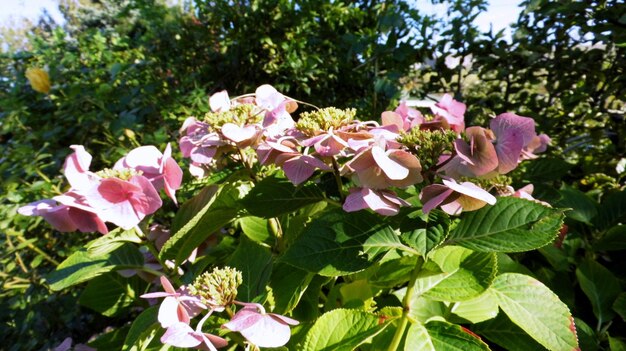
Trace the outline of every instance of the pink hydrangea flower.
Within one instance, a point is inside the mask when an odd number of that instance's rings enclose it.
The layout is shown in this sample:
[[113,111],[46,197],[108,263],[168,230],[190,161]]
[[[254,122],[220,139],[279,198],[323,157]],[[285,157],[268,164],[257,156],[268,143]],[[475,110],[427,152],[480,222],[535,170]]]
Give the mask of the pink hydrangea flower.
[[230,99],[228,93],[224,90],[214,94],[209,98],[209,102],[211,110],[215,112],[221,112],[230,110],[231,104]]
[[483,176],[495,170],[498,166],[498,159],[496,149],[493,144],[493,135],[490,131],[480,127],[471,127],[466,129],[466,136],[470,139],[469,143],[460,138],[456,140],[454,144],[457,155],[460,159],[460,163],[456,168],[464,168],[467,170],[458,170],[461,174],[475,176]]
[[383,126],[387,126],[392,125],[396,127],[396,133],[400,131],[407,131],[425,122],[423,115],[417,110],[411,108],[406,105],[406,101],[403,100],[397,108],[393,111],[386,111],[382,113],[381,118]]
[[266,113],[262,125],[264,129],[264,133],[269,137],[277,137],[284,133],[287,130],[294,127],[295,123],[290,114],[297,104],[294,105],[295,102],[286,98],[283,94],[279,93],[275,88],[270,85],[265,84],[257,88],[255,92],[255,99],[256,105],[266,110]]
[[368,208],[382,215],[389,216],[397,215],[401,206],[410,206],[410,204],[404,200],[400,198],[393,192],[389,190],[375,190],[367,188],[355,188],[350,189],[350,193],[347,197],[342,208],[347,212],[352,212]]
[[246,125],[242,127],[237,125],[233,123],[225,123],[221,129],[222,135],[229,140],[235,143],[237,147],[242,149],[246,147],[256,145],[262,133],[261,129],[256,125]]
[[114,169],[119,169],[129,168],[141,171],[143,176],[147,178],[154,186],[156,190],[164,189],[167,195],[176,203],[175,191],[180,188],[183,176],[182,170],[176,162],[171,156],[171,145],[168,143],[164,152],[162,154],[155,146],[142,146],[132,150],[115,164]]
[[436,115],[446,120],[452,130],[460,133],[465,129],[464,114],[466,110],[466,105],[460,102],[453,99],[451,95],[445,94],[441,99],[441,100],[431,107],[431,111]]
[[80,192],[84,197],[86,203],[90,205],[102,220],[113,223],[120,227],[127,230],[135,226],[147,215],[154,213],[157,209],[161,207],[162,202],[156,190],[149,180],[145,177],[140,175],[134,175],[128,180],[124,180],[114,177],[95,180],[90,187]]
[[421,165],[418,159],[412,154],[406,151],[399,149],[385,149],[386,143],[383,139],[379,138],[368,147],[364,149],[345,165],[343,173],[354,172],[359,184],[363,187],[374,189],[384,189],[391,186],[404,187],[421,182],[423,180],[421,174]]
[[221,348],[227,346],[227,341],[221,337],[203,332],[199,330],[193,330],[188,324],[181,322],[176,322],[168,327],[164,335],[159,339],[162,343],[182,348],[189,348],[191,347],[204,350],[217,351],[217,348]]
[[238,303],[245,306],[237,312],[229,322],[223,325],[223,327],[241,334],[251,343],[259,347],[279,347],[284,345],[289,341],[291,334],[290,325],[298,325],[299,322],[291,318],[272,313],[266,313],[264,309],[260,304],[252,303]]
[[534,141],[536,136],[534,123],[533,119],[527,117],[519,116],[513,113],[504,113],[497,116],[490,123],[490,127],[496,138],[496,144],[495,146],[498,159],[498,173],[505,174],[516,168],[522,156],[522,150]]
[[144,298],[156,298],[165,297],[159,308],[158,319],[163,328],[167,328],[179,322],[189,324],[191,318],[199,314],[203,310],[208,307],[201,303],[199,298],[192,296],[187,293],[186,289],[182,288],[175,290],[173,286],[165,276],[161,276],[160,281],[165,292],[157,292],[144,294],[139,297]]
[[463,211],[472,211],[481,208],[487,204],[494,205],[496,202],[496,198],[485,190],[470,182],[464,182],[460,184],[452,179],[442,179],[443,184],[434,184],[426,186],[421,192],[420,197],[423,204],[423,212],[427,213],[439,205],[443,211],[449,214],[454,215],[461,213]]
[[89,184],[93,177],[93,173],[89,172],[90,164],[92,160],[92,156],[88,153],[82,145],[72,145],[69,147],[75,151],[66,157],[63,168],[64,175],[73,189],[79,189]]
[[19,208],[18,213],[28,216],[40,216],[56,229],[61,232],[72,232],[78,230],[82,232],[92,232],[97,231],[103,234],[108,234],[108,229],[105,223],[94,213],[85,209],[73,206],[69,206],[64,204],[58,205],[56,201],[46,199],[34,202]]

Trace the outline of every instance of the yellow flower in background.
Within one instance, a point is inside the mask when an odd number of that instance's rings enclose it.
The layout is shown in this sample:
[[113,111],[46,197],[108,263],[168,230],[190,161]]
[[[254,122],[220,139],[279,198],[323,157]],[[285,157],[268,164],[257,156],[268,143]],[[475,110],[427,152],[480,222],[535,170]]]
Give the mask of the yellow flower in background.
[[25,75],[34,90],[40,92],[48,94],[51,86],[49,76],[47,72],[42,69],[38,68],[30,68],[26,70]]

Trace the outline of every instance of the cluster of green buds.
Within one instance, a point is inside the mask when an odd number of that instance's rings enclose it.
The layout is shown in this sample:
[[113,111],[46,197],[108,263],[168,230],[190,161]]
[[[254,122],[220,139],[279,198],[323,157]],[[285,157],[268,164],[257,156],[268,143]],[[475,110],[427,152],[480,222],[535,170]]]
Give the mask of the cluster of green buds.
[[197,277],[189,289],[190,294],[197,296],[201,299],[201,302],[207,305],[222,306],[227,306],[233,303],[237,295],[238,288],[242,283],[242,273],[235,269],[228,267],[221,268],[214,268],[212,272],[206,272]]
[[229,110],[218,112],[208,112],[204,115],[203,120],[209,127],[209,131],[220,131],[222,126],[227,123],[233,123],[238,125],[242,125],[260,123],[263,117],[262,110],[253,104],[236,104],[238,105],[231,106]]
[[440,154],[451,153],[454,149],[454,142],[457,138],[457,134],[451,130],[435,129],[437,130],[425,130],[417,128],[413,128],[408,131],[400,133],[397,139],[398,142],[403,145],[412,153],[417,156],[421,163],[423,169],[428,169],[434,166],[438,163]]
[[308,136],[314,136],[326,131],[337,130],[349,125],[353,122],[356,115],[356,110],[352,108],[350,109],[340,109],[333,107],[329,107],[310,112],[303,112],[296,124],[296,128]]
[[106,168],[94,173],[99,177],[104,179],[111,178],[116,178],[127,181],[134,176],[143,175],[143,171],[131,168],[115,169]]

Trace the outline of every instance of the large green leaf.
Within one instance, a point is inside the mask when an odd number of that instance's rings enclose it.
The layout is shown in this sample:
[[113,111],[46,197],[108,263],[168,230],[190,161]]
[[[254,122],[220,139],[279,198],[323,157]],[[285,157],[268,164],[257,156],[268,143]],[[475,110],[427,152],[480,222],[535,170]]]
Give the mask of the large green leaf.
[[612,319],[615,314],[612,307],[617,297],[622,291],[619,280],[606,268],[595,261],[586,258],[576,269],[576,276],[584,293],[590,300],[594,314],[598,318],[600,325]]
[[274,298],[275,312],[281,314],[285,314],[291,311],[298,303],[302,297],[312,279],[314,274],[294,267],[285,263],[278,263],[274,265],[269,283],[269,285],[272,289]]
[[425,326],[418,323],[413,323],[409,328],[405,344],[404,351],[420,350],[433,351],[437,350],[454,351],[489,351],[489,346],[470,332],[458,325],[453,324],[441,321],[430,321]]
[[97,256],[109,253],[119,247],[128,242],[140,244],[142,240],[138,235],[136,229],[124,230],[121,228],[116,228],[116,229],[103,236],[96,239],[90,242],[85,246],[91,255]]
[[604,233],[601,238],[596,241],[593,245],[593,249],[597,251],[607,251],[622,250],[626,250],[626,225],[618,225],[611,228]]
[[559,300],[558,296],[537,280],[531,277],[514,273],[506,273],[496,277],[490,289],[491,293],[496,297],[499,306],[515,324],[521,328],[543,346],[551,350],[578,350],[578,344],[574,320],[565,304]]
[[586,223],[590,223],[591,221],[598,213],[596,202],[579,190],[569,187],[565,187],[560,190],[561,198],[556,205],[562,208],[567,208],[571,209],[565,212],[566,216],[575,220]]
[[[430,299],[450,302],[467,300],[477,296],[484,292],[492,282],[496,274],[497,266],[495,253],[490,253],[476,252],[465,248],[452,246],[446,246],[436,250],[431,253],[431,260],[439,266],[444,275],[442,279],[427,290],[422,292],[424,296]],[[416,279],[416,285],[420,285],[423,278]]]
[[261,243],[265,243],[270,244],[273,240],[273,236],[270,224],[268,219],[252,216],[248,216],[242,218],[238,221],[244,234],[253,241]]
[[412,255],[403,256],[390,260],[382,262],[378,268],[377,266],[374,274],[368,278],[372,286],[380,288],[390,288],[399,286],[409,281],[412,272],[416,264],[417,264],[418,256]]
[[486,338],[490,341],[500,346],[509,351],[539,351],[546,350],[543,346],[536,341],[523,330],[516,325],[503,313],[499,313],[496,318],[474,325],[472,330],[478,334]]
[[528,180],[535,182],[554,181],[555,179],[559,179],[569,171],[574,166],[566,162],[560,158],[540,158],[542,159],[535,160],[527,165],[527,170],[525,175]]
[[395,233],[380,217],[364,211],[347,213],[341,209],[333,209],[311,222],[289,249],[283,255],[282,260],[294,266],[310,272],[326,276],[337,276],[356,272],[364,269],[371,265],[381,253],[391,249],[406,248]]
[[416,216],[407,216],[401,224],[400,230],[402,231],[401,238],[404,243],[418,251],[423,257],[439,245],[447,236],[449,232],[449,227],[450,219],[443,211],[437,210],[433,210],[428,215]]
[[60,264],[55,271],[51,272],[46,278],[52,290],[57,291],[92,279],[108,272],[125,269],[141,269],[144,263],[144,257],[134,245],[130,243],[125,243],[108,253],[95,255],[89,251],[85,250],[77,251]]
[[134,303],[145,284],[141,279],[135,276],[128,278],[123,277],[116,273],[108,273],[92,279],[80,296],[79,303],[109,317],[117,315],[125,310]]
[[455,315],[473,323],[479,323],[496,317],[499,311],[496,300],[491,294],[489,290],[487,290],[480,295],[469,300],[454,303],[450,311],[455,314]]
[[604,200],[603,200],[598,210],[598,215],[594,218],[593,223],[598,229],[603,230],[610,228],[626,218],[626,189],[610,195]]
[[614,304],[613,305],[613,310],[619,314],[622,319],[622,320],[626,321],[626,292],[621,292],[615,300]]
[[425,326],[419,322],[415,322],[409,327],[405,341],[404,351],[413,351],[417,350],[424,351],[437,351],[433,342]]
[[161,326],[157,321],[158,312],[159,306],[154,306],[145,310],[135,318],[125,339],[122,351],[145,351],[154,339],[157,334],[162,330]]
[[494,206],[487,206],[477,211],[468,213],[461,220],[458,225],[451,233],[446,243],[460,245],[480,252],[518,252],[532,250],[544,246],[555,239],[563,222],[563,213],[559,211],[528,200],[511,197],[501,197]]
[[242,273],[243,281],[239,287],[237,297],[243,301],[251,301],[256,297],[266,291],[265,287],[270,277],[272,270],[272,256],[268,248],[250,240],[246,237],[242,237],[237,248],[227,263],[227,265],[233,268],[237,268]]
[[206,188],[193,199],[183,205],[175,217],[172,229],[175,233],[164,245],[160,253],[160,260],[174,259],[179,264],[189,257],[190,253],[216,231],[236,218],[240,212],[239,200],[245,189],[227,185],[223,187],[211,186]]
[[340,309],[336,309],[322,315],[315,323],[308,332],[305,339],[302,351],[351,351],[367,340],[380,332],[389,324],[390,320],[381,323],[381,319],[378,315],[356,310]]
[[292,183],[285,179],[274,177],[269,177],[260,181],[247,195],[243,200],[243,204],[248,212],[255,216],[267,218],[271,218],[286,213],[292,212],[304,206],[324,200],[324,195],[318,187],[312,184],[296,187]]

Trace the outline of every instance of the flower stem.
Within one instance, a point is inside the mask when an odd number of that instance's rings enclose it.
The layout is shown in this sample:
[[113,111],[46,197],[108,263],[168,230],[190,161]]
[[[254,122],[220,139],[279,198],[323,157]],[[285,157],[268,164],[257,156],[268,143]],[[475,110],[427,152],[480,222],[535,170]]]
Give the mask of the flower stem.
[[419,273],[420,272],[424,262],[422,258],[418,258],[418,261],[415,266],[410,279],[405,295],[403,299],[403,311],[399,326],[398,327],[391,343],[388,348],[389,351],[393,351],[397,350],[402,340],[403,335],[409,320],[408,321],[408,316],[411,309],[412,296],[414,291],[415,285],[416,280]]
[[332,161],[333,171],[336,182],[338,189],[339,194],[341,201],[341,203],[343,203],[345,199],[343,192],[343,186],[340,173],[338,164],[335,158],[333,156],[331,159]]

